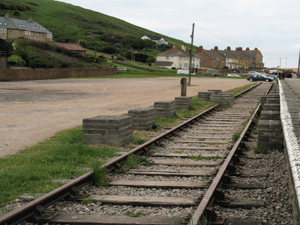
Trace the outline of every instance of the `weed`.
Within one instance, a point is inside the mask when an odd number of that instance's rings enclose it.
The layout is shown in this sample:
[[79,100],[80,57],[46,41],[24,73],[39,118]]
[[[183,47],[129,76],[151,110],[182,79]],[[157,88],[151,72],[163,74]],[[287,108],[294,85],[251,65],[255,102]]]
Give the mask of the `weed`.
[[131,140],[130,140],[132,144],[139,145],[141,145],[147,142],[148,141],[144,139],[137,136],[133,134],[131,137]]
[[268,153],[268,149],[266,147],[262,146],[257,146],[254,151],[255,154],[267,154]]
[[209,180],[209,176],[207,174],[203,176],[203,180]]
[[182,151],[175,151],[175,153],[180,154],[182,154]]
[[235,142],[238,140],[242,132],[240,131],[235,132],[232,136],[232,141]]
[[130,212],[127,212],[126,215],[132,217],[139,217],[143,215],[141,212],[134,213]]
[[201,155],[197,155],[199,156],[188,156],[189,159],[202,160],[213,160],[221,158],[220,156],[214,156],[204,157]]
[[151,160],[150,160],[146,157],[145,157],[130,155],[124,163],[125,166],[129,169],[133,169],[138,167],[142,165],[146,165],[146,166],[150,164]]
[[204,138],[200,138],[200,139],[197,140],[199,141],[205,141],[205,139]]
[[86,205],[89,204],[93,203],[96,201],[93,199],[83,199],[82,202],[82,204]]
[[95,185],[99,186],[103,186],[107,184],[108,184],[109,180],[106,173],[106,168],[100,166],[103,164],[99,162],[94,162],[92,165],[92,175],[93,179],[92,183]]

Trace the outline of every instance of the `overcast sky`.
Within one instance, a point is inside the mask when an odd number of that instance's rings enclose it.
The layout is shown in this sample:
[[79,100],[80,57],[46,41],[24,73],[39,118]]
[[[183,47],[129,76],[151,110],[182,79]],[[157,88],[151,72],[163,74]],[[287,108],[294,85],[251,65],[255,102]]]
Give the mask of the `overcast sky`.
[[166,0],[62,0],[64,2],[79,6],[127,21],[128,22],[150,30],[159,33],[191,43],[192,24],[195,23],[194,45],[198,46],[202,45],[206,49],[210,49],[217,45],[221,49],[225,49],[228,45],[233,49],[240,47],[253,49],[257,47],[262,53],[264,57],[263,60],[266,67],[275,67],[280,66],[281,61],[281,68],[297,68],[300,48],[300,0],[186,0],[184,1]]

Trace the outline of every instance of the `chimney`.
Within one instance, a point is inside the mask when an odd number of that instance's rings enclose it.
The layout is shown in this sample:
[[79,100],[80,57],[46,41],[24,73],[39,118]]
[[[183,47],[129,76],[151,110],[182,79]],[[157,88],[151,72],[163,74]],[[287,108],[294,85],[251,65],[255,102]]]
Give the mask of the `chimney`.
[[256,51],[258,51],[258,48],[253,49]]
[[178,47],[176,43],[175,45],[174,43],[173,48],[177,49]]
[[242,51],[242,47],[238,47],[237,46],[236,51]]
[[227,51],[231,51],[231,47],[229,45],[227,48]]
[[246,51],[250,51],[249,46],[248,48],[247,46]]
[[28,21],[32,23],[34,22],[32,18],[29,18]]
[[218,46],[215,46],[214,49],[216,51],[218,51]]
[[199,46],[199,49],[198,47],[197,52],[202,52],[203,50],[203,46]]
[[183,51],[186,51],[186,46],[183,44],[181,48],[182,48]]

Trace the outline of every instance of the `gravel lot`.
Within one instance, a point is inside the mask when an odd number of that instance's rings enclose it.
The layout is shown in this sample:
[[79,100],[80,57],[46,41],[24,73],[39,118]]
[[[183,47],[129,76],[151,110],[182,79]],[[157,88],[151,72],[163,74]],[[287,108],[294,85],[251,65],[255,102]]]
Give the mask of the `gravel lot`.
[[[52,136],[57,132],[66,129],[72,128],[82,124],[82,119],[99,115],[119,115],[127,113],[129,109],[140,107],[148,107],[154,104],[154,102],[164,100],[174,100],[175,97],[180,96],[180,78],[153,78],[127,79],[69,79],[11,82],[0,82],[0,157],[11,155],[27,147],[32,146]],[[194,96],[200,91],[206,91],[209,89],[221,89],[224,91],[249,84],[248,80],[232,79],[210,78],[192,78],[192,86],[188,87],[188,96]]]

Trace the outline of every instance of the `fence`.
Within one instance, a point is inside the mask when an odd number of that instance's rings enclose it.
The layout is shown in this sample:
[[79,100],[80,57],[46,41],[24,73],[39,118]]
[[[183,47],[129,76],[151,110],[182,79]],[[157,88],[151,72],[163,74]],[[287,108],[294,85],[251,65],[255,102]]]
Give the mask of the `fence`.
[[65,68],[61,69],[55,68],[50,68],[48,69],[0,69],[0,81],[7,81],[30,80],[34,80],[55,79],[64,78],[87,77],[100,76],[117,74],[118,72],[117,68],[95,68],[89,69],[69,68]]

